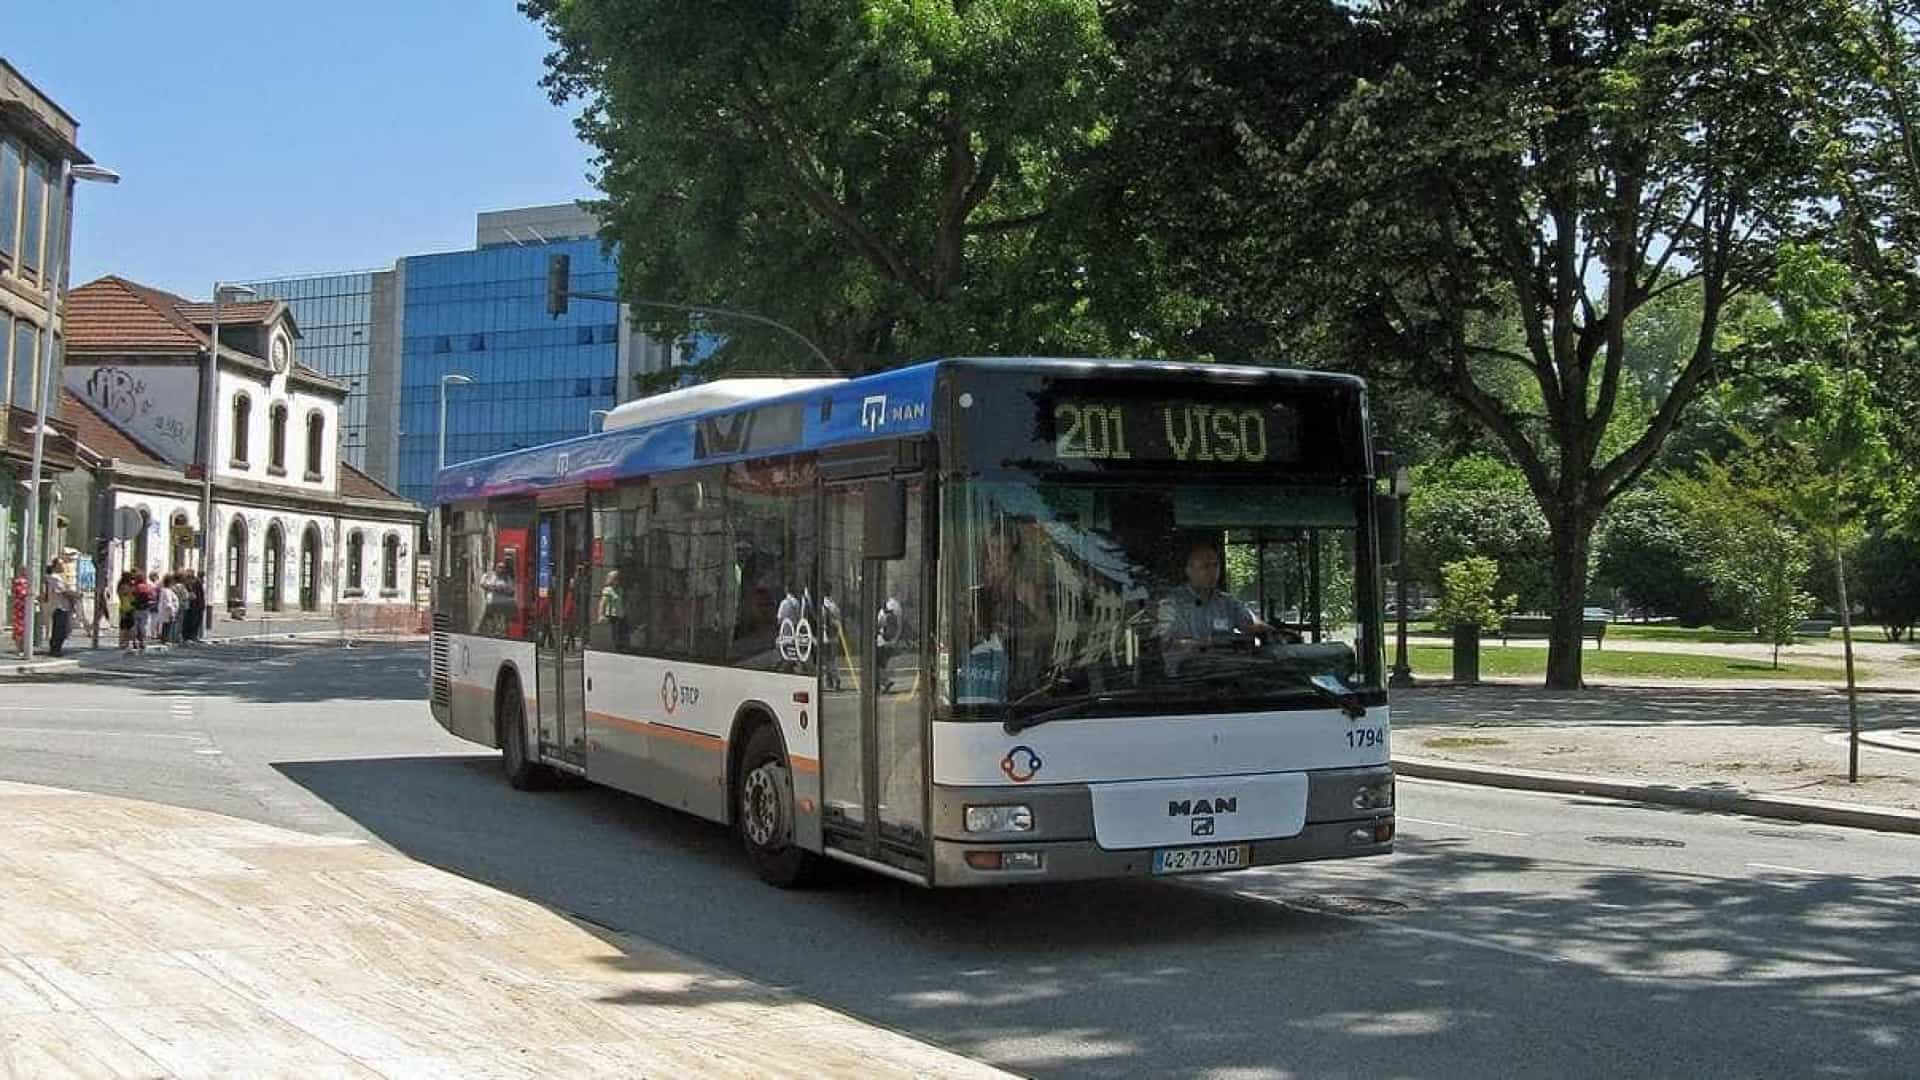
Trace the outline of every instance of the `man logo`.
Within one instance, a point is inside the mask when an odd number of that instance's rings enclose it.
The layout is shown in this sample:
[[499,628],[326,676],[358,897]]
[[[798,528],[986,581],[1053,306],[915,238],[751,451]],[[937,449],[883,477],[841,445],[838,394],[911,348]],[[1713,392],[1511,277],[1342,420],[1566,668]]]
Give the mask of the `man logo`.
[[1237,797],[1216,797],[1212,799],[1203,798],[1195,800],[1169,800],[1168,816],[1184,816],[1228,814],[1237,813]]
[[1210,837],[1215,835],[1215,818],[1209,814],[1208,816],[1197,816],[1190,819],[1190,831],[1192,836],[1199,837]]
[[876,431],[885,425],[887,398],[883,395],[869,395],[863,399],[860,419],[861,427],[868,431]]

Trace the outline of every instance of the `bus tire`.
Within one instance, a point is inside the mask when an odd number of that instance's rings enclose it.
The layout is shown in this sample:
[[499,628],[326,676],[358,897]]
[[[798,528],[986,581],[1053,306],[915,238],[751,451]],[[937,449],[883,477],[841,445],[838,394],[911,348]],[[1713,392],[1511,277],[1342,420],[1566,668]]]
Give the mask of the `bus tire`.
[[736,827],[752,867],[763,881],[783,889],[804,885],[813,875],[816,857],[793,843],[794,801],[791,769],[775,728],[763,722],[753,728],[740,761],[739,774],[734,785]]
[[535,790],[550,786],[551,771],[530,758],[527,752],[527,737],[525,699],[517,678],[509,675],[501,681],[496,697],[496,724],[502,752],[503,771],[510,785],[517,790]]

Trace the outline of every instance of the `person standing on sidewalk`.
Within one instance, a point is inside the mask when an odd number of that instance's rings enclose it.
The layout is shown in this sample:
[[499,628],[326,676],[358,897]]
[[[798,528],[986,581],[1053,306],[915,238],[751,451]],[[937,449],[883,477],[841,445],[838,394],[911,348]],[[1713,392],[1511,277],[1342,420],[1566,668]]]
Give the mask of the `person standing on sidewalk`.
[[25,566],[18,566],[12,581],[10,591],[10,623],[15,651],[23,655],[26,629],[26,608],[31,586]]
[[133,647],[136,652],[145,652],[157,602],[155,582],[142,577],[136,572],[132,586],[133,606]]
[[178,598],[174,588],[174,579],[172,575],[168,575],[160,580],[156,593],[157,605],[157,620],[160,625],[159,641],[164,645],[169,645],[175,642],[178,625],[179,611]]
[[48,564],[43,590],[51,621],[48,656],[57,658],[63,655],[64,644],[71,632],[73,617],[77,613],[80,596],[79,590],[66,579],[64,561],[57,558]]
[[186,571],[186,587],[187,597],[185,622],[189,640],[198,643],[204,641],[206,611],[204,582],[198,571]]

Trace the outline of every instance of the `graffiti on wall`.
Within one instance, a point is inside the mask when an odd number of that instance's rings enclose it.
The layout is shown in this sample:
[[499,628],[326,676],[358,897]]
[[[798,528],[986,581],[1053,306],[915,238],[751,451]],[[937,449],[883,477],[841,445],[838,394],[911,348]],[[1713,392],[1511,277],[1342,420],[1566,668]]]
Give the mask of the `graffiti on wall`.
[[196,424],[198,375],[192,368],[151,366],[69,365],[66,376],[68,389],[88,401],[124,433],[166,460],[181,465],[193,459]]

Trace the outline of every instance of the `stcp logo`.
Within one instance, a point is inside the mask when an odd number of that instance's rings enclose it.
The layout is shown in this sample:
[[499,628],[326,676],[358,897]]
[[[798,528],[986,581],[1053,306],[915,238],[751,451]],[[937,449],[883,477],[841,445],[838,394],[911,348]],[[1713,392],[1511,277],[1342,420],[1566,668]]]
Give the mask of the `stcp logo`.
[[1000,764],[1001,772],[1015,783],[1026,783],[1035,777],[1042,767],[1042,760],[1029,746],[1017,745],[1009,751]]
[[676,712],[679,700],[679,692],[676,679],[670,670],[665,673],[660,691],[660,699],[664,710],[670,716]]

